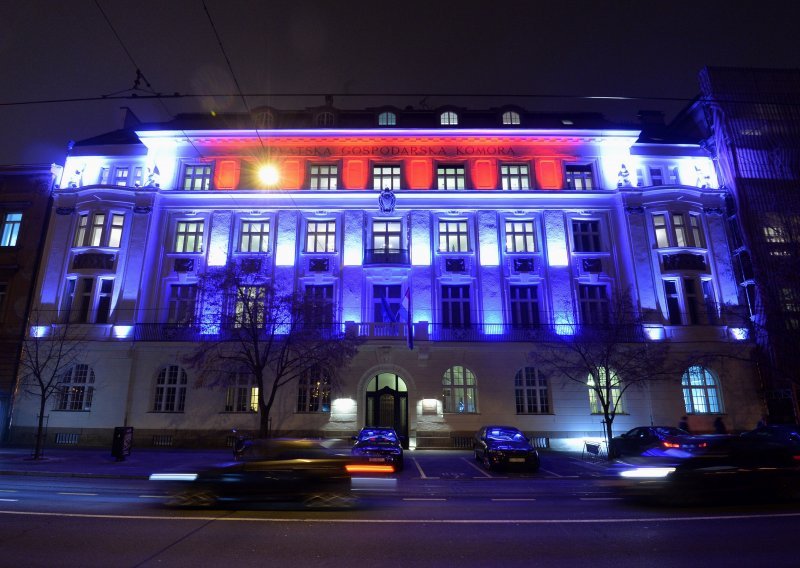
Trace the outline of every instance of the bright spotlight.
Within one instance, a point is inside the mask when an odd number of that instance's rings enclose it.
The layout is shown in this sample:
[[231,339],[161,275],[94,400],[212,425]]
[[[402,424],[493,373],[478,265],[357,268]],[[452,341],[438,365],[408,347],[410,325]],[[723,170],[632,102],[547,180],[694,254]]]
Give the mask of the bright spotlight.
[[273,186],[277,184],[280,178],[279,171],[277,167],[273,164],[265,164],[260,167],[258,173],[259,178],[262,183],[267,186]]

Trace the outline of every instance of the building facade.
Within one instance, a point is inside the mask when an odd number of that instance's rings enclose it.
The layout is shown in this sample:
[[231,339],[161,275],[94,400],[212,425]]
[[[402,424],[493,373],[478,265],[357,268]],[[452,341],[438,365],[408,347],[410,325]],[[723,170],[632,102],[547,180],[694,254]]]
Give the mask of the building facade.
[[[602,437],[602,417],[586,385],[543,370],[539,356],[551,333],[563,335],[578,327],[606,324],[613,299],[628,293],[642,322],[643,341],[668,343],[674,355],[689,357],[700,346],[707,355],[666,380],[625,392],[614,426],[617,433],[642,424],[675,424],[686,413],[694,430],[710,431],[713,418],[722,415],[731,429],[750,429],[762,413],[759,386],[747,357],[748,334],[736,312],[741,305],[726,234],[725,200],[712,159],[697,142],[648,138],[639,127],[612,125],[596,114],[541,115],[513,107],[472,112],[461,108],[340,110],[329,104],[297,113],[264,107],[252,116],[179,116],[170,123],[140,125],[76,143],[67,159],[51,215],[35,306],[54,323],[30,331],[39,338],[61,325],[81,330],[85,360],[66,373],[65,386],[48,406],[48,441],[58,443],[109,444],[114,426],[134,426],[136,445],[223,445],[233,429],[256,430],[253,387],[247,379],[217,388],[197,387],[197,370],[183,363],[196,344],[188,334],[204,309],[197,282],[207,270],[243,262],[271,284],[327,300],[336,323],[366,340],[336,385],[300,382],[281,389],[270,423],[273,434],[346,436],[369,424],[394,425],[415,447],[453,447],[486,423],[512,424],[552,447],[579,447],[585,439]],[[21,395],[15,404],[14,442],[32,440],[37,402]]]

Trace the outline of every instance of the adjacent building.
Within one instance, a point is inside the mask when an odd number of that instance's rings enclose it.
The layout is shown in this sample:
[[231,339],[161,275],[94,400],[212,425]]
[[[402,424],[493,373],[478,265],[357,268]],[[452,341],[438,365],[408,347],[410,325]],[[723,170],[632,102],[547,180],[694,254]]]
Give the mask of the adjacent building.
[[[596,114],[533,114],[515,106],[479,111],[450,107],[427,111],[386,107],[356,111],[338,109],[328,100],[324,106],[295,112],[263,107],[252,115],[180,115],[169,123],[136,125],[77,143],[68,156],[55,198],[34,306],[54,323],[82,330],[86,359],[65,374],[64,387],[48,407],[48,441],[63,444],[109,444],[115,426],[133,426],[137,446],[225,445],[232,429],[254,430],[258,423],[249,378],[217,388],[196,387],[197,370],[185,364],[183,355],[198,347],[190,333],[209,333],[193,325],[204,308],[197,281],[206,270],[240,262],[268,282],[327,300],[336,325],[354,330],[366,340],[337,385],[305,380],[281,390],[271,426],[274,434],[344,436],[365,425],[391,425],[407,436],[412,447],[450,447],[461,444],[484,423],[510,423],[552,447],[578,447],[585,439],[602,437],[602,417],[588,387],[542,369],[538,355],[550,334],[608,322],[609,307],[620,294],[629,294],[644,323],[642,341],[670,343],[674,353],[689,354],[699,346],[718,356],[690,363],[670,380],[624,392],[615,431],[645,424],[676,424],[685,413],[696,431],[710,430],[714,418],[722,415],[730,429],[750,429],[763,413],[757,375],[746,354],[750,344],[727,234],[726,196],[710,153],[694,139],[652,135],[646,127],[612,124]],[[15,407],[13,438],[18,444],[32,440],[37,410],[36,401],[20,396]],[[41,336],[54,328],[43,325],[30,333]]]

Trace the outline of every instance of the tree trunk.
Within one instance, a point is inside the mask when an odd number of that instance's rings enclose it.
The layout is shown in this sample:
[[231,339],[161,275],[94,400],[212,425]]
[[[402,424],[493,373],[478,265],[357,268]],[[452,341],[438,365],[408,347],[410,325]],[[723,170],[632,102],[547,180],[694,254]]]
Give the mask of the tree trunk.
[[46,400],[43,394],[40,403],[40,410],[38,418],[35,447],[33,457],[36,461],[42,457],[44,434],[44,416]]

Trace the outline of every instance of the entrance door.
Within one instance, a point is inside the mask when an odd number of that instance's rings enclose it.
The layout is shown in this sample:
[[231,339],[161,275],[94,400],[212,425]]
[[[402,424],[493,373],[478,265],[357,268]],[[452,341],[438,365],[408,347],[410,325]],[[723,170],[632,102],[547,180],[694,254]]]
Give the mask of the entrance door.
[[365,427],[393,427],[400,437],[404,448],[408,449],[408,396],[405,383],[398,375],[391,373],[381,373],[373,378],[366,387],[366,398]]

